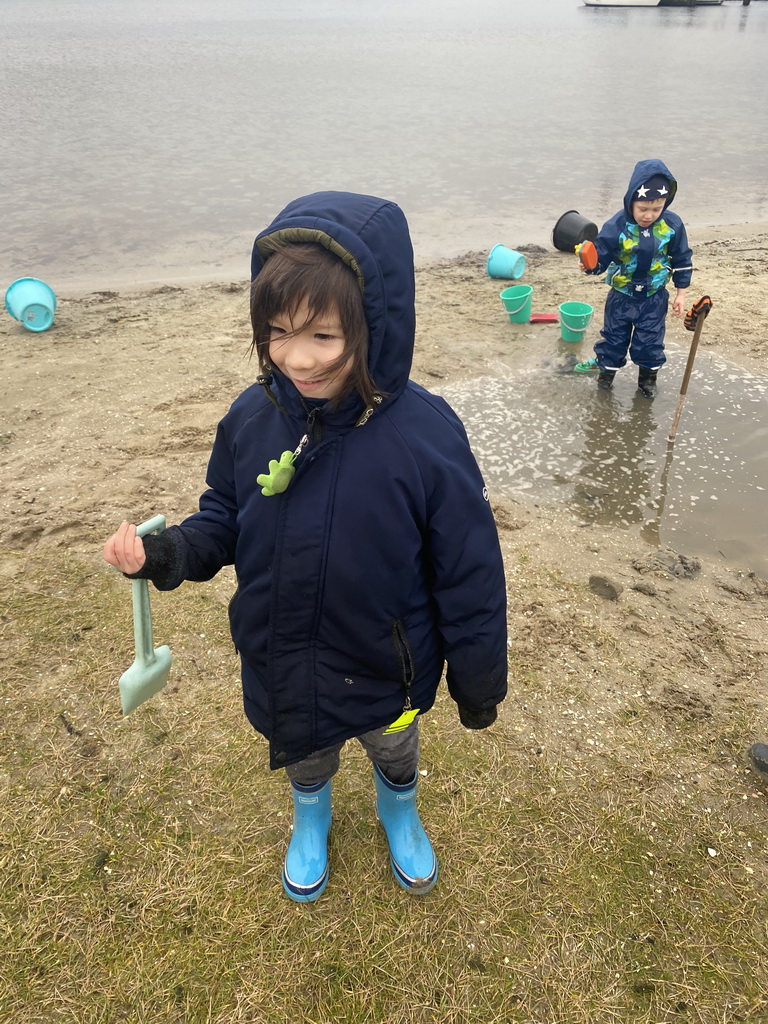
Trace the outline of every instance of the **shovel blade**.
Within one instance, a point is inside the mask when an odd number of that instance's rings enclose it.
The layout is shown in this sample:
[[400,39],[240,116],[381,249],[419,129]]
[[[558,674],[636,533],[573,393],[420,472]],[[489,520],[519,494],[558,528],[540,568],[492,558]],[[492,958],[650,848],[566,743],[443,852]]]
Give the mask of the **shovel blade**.
[[123,715],[128,716],[144,702],[164,688],[167,682],[172,663],[172,656],[169,646],[164,646],[154,650],[152,660],[138,659],[120,676],[119,687]]

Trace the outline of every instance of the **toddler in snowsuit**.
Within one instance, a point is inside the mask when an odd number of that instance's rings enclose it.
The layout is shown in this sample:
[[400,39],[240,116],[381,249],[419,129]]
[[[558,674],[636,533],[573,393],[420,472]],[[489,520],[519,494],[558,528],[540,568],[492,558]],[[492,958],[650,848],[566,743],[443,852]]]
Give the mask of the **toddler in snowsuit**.
[[627,355],[639,367],[638,387],[644,396],[651,398],[656,394],[656,374],[666,359],[664,349],[665,323],[669,299],[666,285],[670,278],[677,290],[673,303],[673,314],[680,317],[684,312],[685,294],[692,277],[692,255],[682,220],[668,209],[677,191],[677,182],[661,160],[653,159],[638,162],[634,168],[622,210],[604,224],[594,242],[598,258],[597,266],[584,272],[592,274],[607,272],[606,280],[611,289],[606,301],[601,338],[594,347],[599,372],[598,386],[610,390],[617,371],[626,365]]

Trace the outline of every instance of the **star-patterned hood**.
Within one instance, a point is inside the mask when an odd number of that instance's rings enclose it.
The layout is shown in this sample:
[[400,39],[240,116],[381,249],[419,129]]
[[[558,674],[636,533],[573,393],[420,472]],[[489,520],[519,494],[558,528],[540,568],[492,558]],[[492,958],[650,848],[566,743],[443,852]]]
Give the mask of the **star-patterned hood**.
[[[658,159],[649,159],[638,162],[633,171],[627,192],[624,198],[624,207],[628,220],[634,222],[632,211],[632,204],[639,200],[654,200],[660,198],[665,198],[665,210],[669,207],[677,191],[677,181],[663,162]],[[658,178],[663,178],[666,182],[659,182]],[[664,194],[664,188],[668,189],[668,194]],[[646,188],[650,183],[652,188]]]

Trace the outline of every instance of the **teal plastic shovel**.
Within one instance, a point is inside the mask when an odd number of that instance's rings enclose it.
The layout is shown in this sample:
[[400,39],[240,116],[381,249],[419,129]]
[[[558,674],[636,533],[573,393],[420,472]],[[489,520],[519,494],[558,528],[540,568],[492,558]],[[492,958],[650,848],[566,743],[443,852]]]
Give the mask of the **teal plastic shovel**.
[[[135,661],[120,677],[119,684],[123,715],[127,716],[166,685],[172,662],[172,655],[168,646],[153,649],[153,634],[148,582],[142,579],[132,581],[132,594],[135,649]],[[151,533],[161,533],[166,527],[166,516],[159,515],[137,526],[137,536],[143,537]]]

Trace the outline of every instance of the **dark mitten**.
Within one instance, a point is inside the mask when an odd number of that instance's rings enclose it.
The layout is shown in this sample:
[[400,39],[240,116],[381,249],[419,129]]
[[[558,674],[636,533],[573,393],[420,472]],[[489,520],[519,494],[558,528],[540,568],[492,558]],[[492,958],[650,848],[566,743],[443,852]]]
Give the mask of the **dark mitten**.
[[465,728],[475,730],[487,728],[495,722],[497,718],[497,706],[492,706],[488,708],[479,710],[471,709],[458,705],[459,716],[462,724]]

